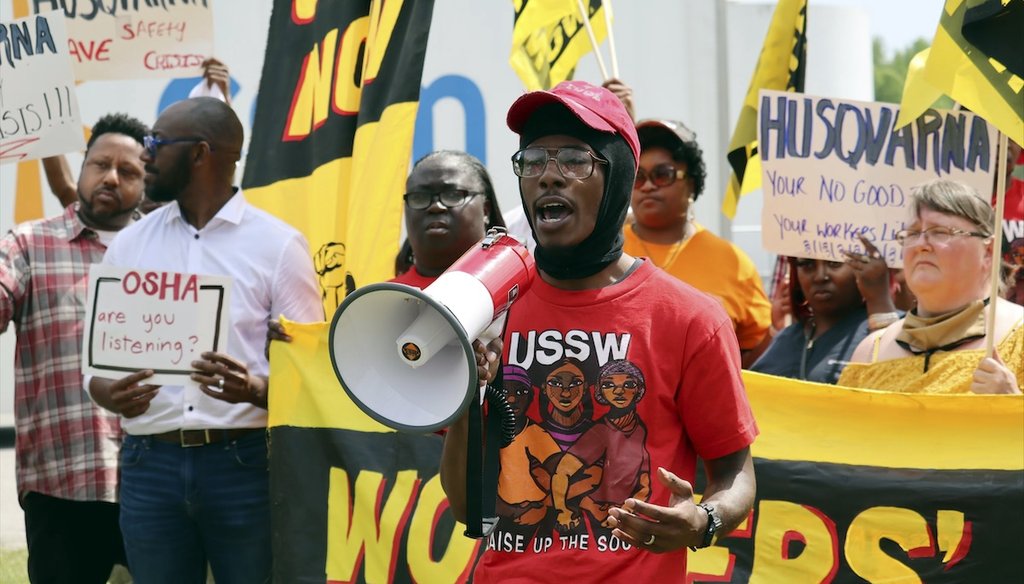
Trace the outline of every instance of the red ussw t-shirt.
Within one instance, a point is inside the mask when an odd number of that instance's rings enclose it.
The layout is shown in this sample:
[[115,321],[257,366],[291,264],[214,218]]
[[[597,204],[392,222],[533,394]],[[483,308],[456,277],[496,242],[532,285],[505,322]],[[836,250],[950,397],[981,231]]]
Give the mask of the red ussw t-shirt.
[[693,483],[698,456],[714,460],[750,445],[758,433],[741,380],[739,351],[733,324],[717,300],[671,277],[647,261],[621,282],[598,290],[568,291],[552,287],[536,277],[532,287],[511,308],[505,335],[505,390],[526,418],[512,444],[502,450],[498,494],[499,523],[474,576],[477,583],[684,582],[686,550],[658,555],[632,547],[614,537],[605,523],[608,509],[631,497],[667,507],[670,494],[656,476],[660,466]]

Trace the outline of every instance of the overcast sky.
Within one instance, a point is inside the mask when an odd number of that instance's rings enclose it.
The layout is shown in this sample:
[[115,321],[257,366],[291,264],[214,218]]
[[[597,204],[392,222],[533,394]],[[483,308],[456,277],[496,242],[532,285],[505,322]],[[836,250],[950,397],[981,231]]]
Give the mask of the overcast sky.
[[902,49],[921,36],[930,44],[939,20],[944,2],[940,0],[809,0],[813,2],[864,7],[868,14],[872,37],[881,37],[889,55],[895,49]]

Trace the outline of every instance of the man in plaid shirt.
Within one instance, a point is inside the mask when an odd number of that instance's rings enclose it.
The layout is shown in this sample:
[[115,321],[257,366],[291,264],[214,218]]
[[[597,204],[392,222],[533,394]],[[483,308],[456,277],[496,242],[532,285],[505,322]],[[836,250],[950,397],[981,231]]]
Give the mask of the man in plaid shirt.
[[78,200],[57,217],[20,224],[0,240],[0,332],[14,322],[17,330],[15,407],[18,498],[25,513],[29,575],[31,582],[105,583],[115,563],[126,564],[118,521],[117,490],[117,460],[121,433],[118,416],[95,406],[83,384],[80,361],[89,265],[100,262],[115,233],[133,221],[143,193],[143,138],[149,131],[140,121],[119,113],[102,117],[93,128],[77,184]]

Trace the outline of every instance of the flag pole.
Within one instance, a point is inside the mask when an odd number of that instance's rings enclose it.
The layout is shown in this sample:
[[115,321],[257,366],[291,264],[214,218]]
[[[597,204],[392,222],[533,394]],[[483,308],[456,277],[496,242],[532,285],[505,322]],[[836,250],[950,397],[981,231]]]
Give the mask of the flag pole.
[[609,77],[595,37],[587,11],[584,6],[582,0],[577,0],[578,9],[591,44],[600,69],[603,81],[607,81]]
[[612,24],[612,9],[611,0],[603,0],[602,4],[606,23],[607,35],[609,45],[611,64],[611,69],[612,77],[618,79],[619,77],[619,71]]
[[998,302],[1002,268],[1002,229],[1005,201],[1005,185],[1007,158],[1008,136],[1000,131],[998,143],[998,156],[996,168],[996,192],[995,225],[992,248],[992,259],[991,284],[988,320],[986,326],[985,356],[989,358],[993,357],[996,316],[996,307]]

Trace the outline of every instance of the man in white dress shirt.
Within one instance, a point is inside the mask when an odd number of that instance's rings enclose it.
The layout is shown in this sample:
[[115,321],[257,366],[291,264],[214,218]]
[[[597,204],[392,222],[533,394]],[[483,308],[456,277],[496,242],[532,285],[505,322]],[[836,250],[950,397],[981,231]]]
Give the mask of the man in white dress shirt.
[[121,453],[121,522],[130,569],[137,583],[203,584],[207,561],[218,584],[269,582],[271,571],[271,544],[266,432],[269,365],[263,353],[268,320],[281,315],[296,321],[321,321],[324,317],[316,276],[304,237],[287,224],[249,205],[232,180],[243,142],[243,129],[232,108],[215,98],[201,97],[178,102],[164,111],[152,128],[144,155],[146,193],[151,200],[169,203],[121,233],[105,254],[104,264],[145,269],[232,277],[228,354],[207,352],[191,365],[196,372],[185,386],[155,386],[144,381],[154,372],[142,370],[118,380],[93,378],[89,389],[96,403],[123,416],[122,427],[126,433]]

